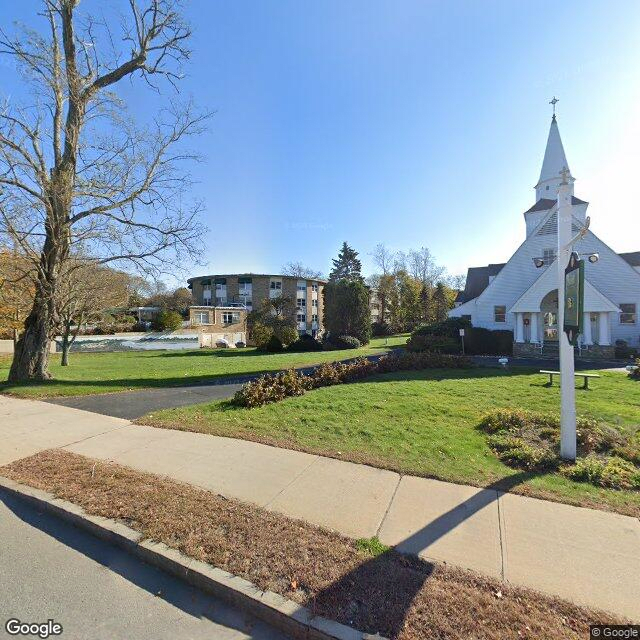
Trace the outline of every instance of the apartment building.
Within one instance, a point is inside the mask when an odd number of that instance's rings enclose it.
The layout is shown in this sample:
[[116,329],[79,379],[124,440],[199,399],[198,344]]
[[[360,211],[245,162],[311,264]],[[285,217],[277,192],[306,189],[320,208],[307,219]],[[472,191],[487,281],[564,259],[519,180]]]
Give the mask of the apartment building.
[[300,278],[295,276],[247,273],[242,274],[208,275],[188,279],[188,286],[192,292],[193,304],[190,308],[190,319],[193,327],[203,333],[202,344],[214,346],[220,339],[232,345],[238,342],[246,342],[246,317],[248,312],[258,307],[263,300],[284,296],[288,296],[296,300],[296,326],[300,334],[308,334],[318,337],[323,334],[323,300],[322,293],[325,281]]

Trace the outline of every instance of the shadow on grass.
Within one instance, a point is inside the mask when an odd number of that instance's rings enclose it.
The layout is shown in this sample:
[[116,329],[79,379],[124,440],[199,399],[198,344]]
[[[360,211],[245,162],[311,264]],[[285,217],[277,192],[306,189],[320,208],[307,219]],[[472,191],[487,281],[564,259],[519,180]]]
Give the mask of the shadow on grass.
[[405,628],[407,618],[420,591],[433,574],[434,565],[414,557],[421,552],[429,555],[430,547],[480,511],[495,504],[501,492],[506,492],[534,477],[545,473],[521,472],[499,480],[479,490],[472,496],[430,522],[391,549],[364,562],[310,599],[305,603],[314,611],[353,626],[364,632],[381,634],[390,639],[396,639]]

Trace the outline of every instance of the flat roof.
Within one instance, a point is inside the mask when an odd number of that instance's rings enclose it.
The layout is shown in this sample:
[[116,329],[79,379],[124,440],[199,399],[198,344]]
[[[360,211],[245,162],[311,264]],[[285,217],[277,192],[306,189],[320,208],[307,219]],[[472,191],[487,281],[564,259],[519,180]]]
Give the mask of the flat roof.
[[217,274],[197,276],[187,279],[187,282],[209,278],[211,279],[215,278],[238,277],[258,277],[281,278],[287,278],[299,280],[305,280],[313,282],[326,283],[328,280],[321,278],[312,278],[281,274],[269,274],[244,272],[242,273],[233,273],[227,274],[223,273]]

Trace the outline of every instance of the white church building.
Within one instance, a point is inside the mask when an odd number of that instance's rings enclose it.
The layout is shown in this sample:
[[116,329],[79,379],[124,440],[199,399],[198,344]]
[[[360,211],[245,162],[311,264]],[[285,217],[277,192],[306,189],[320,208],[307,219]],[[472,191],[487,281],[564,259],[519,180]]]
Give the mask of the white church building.
[[[557,190],[562,179],[560,172],[568,166],[555,114],[551,124],[539,180],[535,187],[536,203],[523,214],[526,226],[526,238],[506,264],[491,264],[481,267],[469,268],[465,288],[459,295],[454,309],[449,312],[449,317],[467,317],[475,327],[512,330],[514,334],[514,355],[558,355],[558,321],[557,268],[551,268],[557,254]],[[599,260],[594,263],[586,261],[585,274],[584,330],[578,341],[580,350],[584,357],[613,357],[615,341],[622,340],[634,348],[640,344],[640,327],[638,310],[640,306],[640,251],[618,254],[590,230],[573,248],[580,254],[599,254]],[[578,232],[586,222],[588,203],[574,196],[572,178],[571,187],[574,232]],[[601,219],[595,217],[596,228]]]

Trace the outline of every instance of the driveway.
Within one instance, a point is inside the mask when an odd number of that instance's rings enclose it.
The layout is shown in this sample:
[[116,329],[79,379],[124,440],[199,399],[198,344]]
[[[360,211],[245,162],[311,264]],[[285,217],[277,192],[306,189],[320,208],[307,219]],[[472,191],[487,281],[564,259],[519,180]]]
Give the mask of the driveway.
[[243,385],[237,382],[229,384],[218,384],[152,389],[93,395],[55,398],[46,399],[47,402],[110,416],[133,420],[155,410],[178,407],[227,398],[233,395]]

